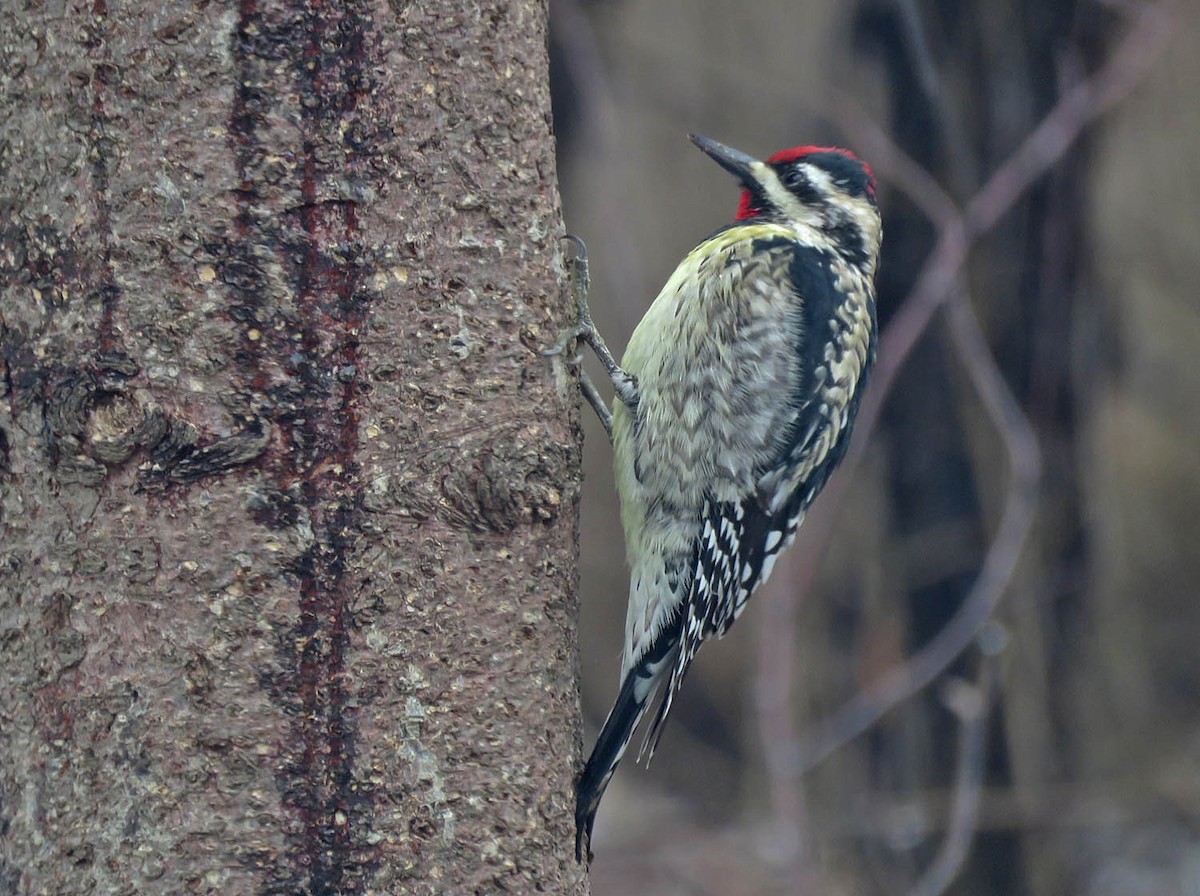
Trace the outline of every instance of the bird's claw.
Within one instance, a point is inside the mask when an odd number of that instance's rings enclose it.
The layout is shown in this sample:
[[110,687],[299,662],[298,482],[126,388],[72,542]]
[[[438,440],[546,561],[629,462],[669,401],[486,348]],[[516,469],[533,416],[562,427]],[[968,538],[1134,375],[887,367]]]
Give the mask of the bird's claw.
[[576,246],[576,253],[569,263],[572,270],[572,282],[577,308],[577,322],[569,329],[563,333],[555,344],[538,352],[542,357],[554,357],[562,354],[571,343],[582,339],[593,345],[598,336],[587,303],[587,294],[590,283],[586,245],[582,239],[576,235],[567,233],[560,237]]
[[[544,349],[539,350],[539,354],[543,357],[555,357],[561,355],[571,343],[587,335],[588,329],[578,324],[565,332],[554,345]],[[582,358],[578,355],[573,363],[577,363]]]
[[[618,398],[632,411],[636,411],[639,399],[636,378],[622,369],[606,346],[592,319],[587,300],[590,281],[587,251],[583,240],[572,234],[565,234],[562,238],[575,245],[576,253],[570,262],[572,273],[572,286],[577,308],[576,323],[565,331],[556,343],[540,352],[543,357],[561,356],[570,344],[584,341],[590,346],[610,377]],[[582,367],[582,357],[577,355],[569,364],[579,369],[579,383],[583,395],[595,411],[611,442],[612,436],[612,413]]]

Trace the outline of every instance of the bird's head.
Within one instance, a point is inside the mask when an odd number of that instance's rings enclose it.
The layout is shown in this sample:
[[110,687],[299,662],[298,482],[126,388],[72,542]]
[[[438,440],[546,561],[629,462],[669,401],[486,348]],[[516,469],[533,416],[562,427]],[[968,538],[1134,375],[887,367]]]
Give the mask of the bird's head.
[[870,167],[848,150],[834,147],[798,146],[775,153],[764,162],[712,140],[694,134],[689,137],[696,146],[738,179],[742,187],[736,220],[759,219],[788,225],[810,234],[814,231],[847,259],[874,268],[878,255],[881,236],[881,224],[876,198],[876,181]]

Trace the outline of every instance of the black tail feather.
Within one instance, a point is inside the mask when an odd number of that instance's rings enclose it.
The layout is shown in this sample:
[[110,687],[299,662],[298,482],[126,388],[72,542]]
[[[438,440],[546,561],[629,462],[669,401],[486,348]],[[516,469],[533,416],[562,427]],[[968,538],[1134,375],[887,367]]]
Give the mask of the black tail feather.
[[672,666],[666,692],[661,700],[651,725],[639,751],[638,758],[639,763],[644,756],[648,768],[662,736],[667,717],[673,704],[674,697],[678,692],[684,677],[690,665],[690,657],[681,669],[678,656]]
[[605,791],[638,725],[652,701],[667,670],[672,666],[678,642],[678,632],[672,631],[660,634],[657,642],[627,675],[578,782],[576,810],[576,861],[583,861],[585,845],[589,864],[592,858],[591,839],[596,813]]
[[632,736],[634,730],[644,714],[653,691],[644,695],[642,701],[637,699],[638,670],[634,669],[628,674],[582,773],[577,788],[576,821],[576,861],[583,861],[584,846],[586,841],[588,863],[592,860],[591,836],[597,810],[606,788]]

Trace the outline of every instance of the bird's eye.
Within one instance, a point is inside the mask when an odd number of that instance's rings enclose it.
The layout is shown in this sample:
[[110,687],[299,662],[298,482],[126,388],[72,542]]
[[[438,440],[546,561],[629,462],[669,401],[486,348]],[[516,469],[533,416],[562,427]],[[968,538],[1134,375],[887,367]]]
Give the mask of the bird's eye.
[[785,173],[784,182],[787,187],[792,188],[799,186],[805,183],[806,179],[802,172],[797,168],[792,168]]

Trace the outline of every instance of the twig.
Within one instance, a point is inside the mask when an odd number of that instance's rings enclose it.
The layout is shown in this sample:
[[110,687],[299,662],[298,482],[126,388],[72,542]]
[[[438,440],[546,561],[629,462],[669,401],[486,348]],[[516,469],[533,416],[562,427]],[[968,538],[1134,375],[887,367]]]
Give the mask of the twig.
[[982,659],[978,679],[973,685],[960,684],[960,689],[948,703],[960,720],[961,732],[952,803],[947,830],[934,860],[910,890],[908,896],[941,896],[954,881],[966,860],[978,823],[984,773],[987,721],[996,683],[995,658],[985,655]]
[[969,236],[975,237],[989,230],[1030,186],[1063,156],[1086,126],[1129,95],[1146,76],[1161,55],[1172,34],[1174,0],[1161,0],[1157,3],[1141,5],[1133,15],[1130,31],[1103,67],[1093,76],[1078,83],[1065,94],[1022,144],[1000,167],[967,205],[965,215]]

